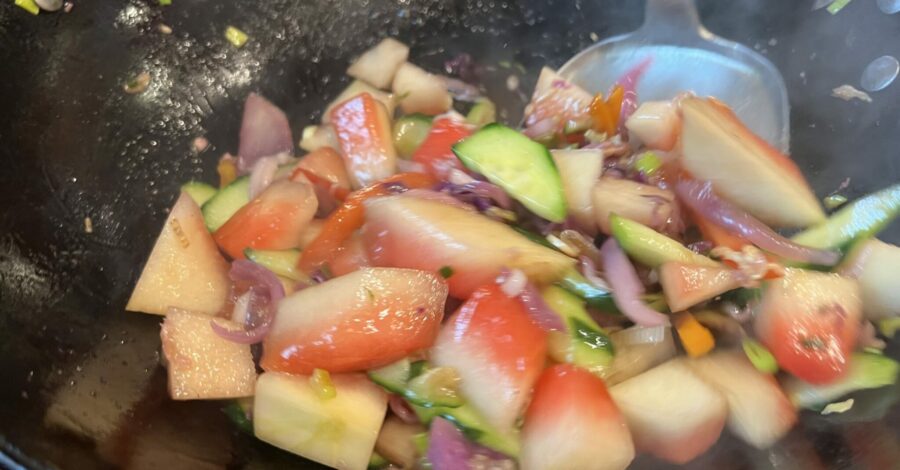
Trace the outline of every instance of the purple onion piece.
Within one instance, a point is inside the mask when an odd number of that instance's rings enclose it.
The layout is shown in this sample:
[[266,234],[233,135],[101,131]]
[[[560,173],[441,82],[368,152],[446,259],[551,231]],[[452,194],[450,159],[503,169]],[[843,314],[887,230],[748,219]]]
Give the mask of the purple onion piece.
[[416,424],[420,422],[415,412],[407,402],[405,399],[398,395],[391,394],[388,401],[391,411],[402,421],[408,424]]
[[426,455],[434,470],[473,470],[477,468],[508,468],[510,464],[508,457],[470,441],[449,421],[441,417],[436,417],[432,422],[430,427],[429,446]]
[[290,154],[293,150],[294,142],[289,122],[284,112],[266,99],[252,92],[246,99],[239,138],[238,169],[241,173],[249,172],[260,158],[286,152]]
[[627,256],[618,244],[614,238],[608,238],[601,248],[601,252],[603,259],[603,269],[613,293],[613,299],[616,305],[623,314],[638,325],[645,326],[669,325],[668,317],[650,308],[639,299],[644,292],[644,288],[633,266]]
[[211,327],[217,334],[230,341],[243,344],[253,344],[261,341],[271,328],[277,304],[284,296],[284,288],[276,276],[270,271],[248,260],[236,260],[232,263],[229,276],[233,282],[249,284],[250,300],[248,311],[246,328],[242,330],[232,330],[224,326],[214,318],[211,322]]
[[711,221],[730,232],[741,237],[762,249],[788,260],[826,266],[834,266],[841,257],[837,252],[806,247],[798,244],[778,234],[766,225],[752,216],[738,209],[716,195],[713,190],[711,183],[692,180],[681,180],[676,183],[675,190],[681,200],[694,211],[706,217]]
[[518,297],[521,302],[530,316],[533,322],[546,331],[566,331],[566,327],[560,315],[551,309],[543,299],[540,293],[533,284],[527,282]]
[[623,87],[623,98],[620,110],[618,128],[620,133],[625,132],[624,122],[634,113],[638,106],[638,96],[636,92],[637,84],[653,61],[653,57],[647,57],[636,65],[627,71],[623,76],[618,79],[616,83]]

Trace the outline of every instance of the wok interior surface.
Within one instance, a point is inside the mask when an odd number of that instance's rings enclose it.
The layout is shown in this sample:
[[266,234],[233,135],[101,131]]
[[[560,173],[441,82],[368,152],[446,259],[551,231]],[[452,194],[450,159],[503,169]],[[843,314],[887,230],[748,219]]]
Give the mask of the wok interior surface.
[[[275,468],[316,467],[234,430],[221,411],[221,403],[168,401],[164,374],[158,364],[158,317],[124,312],[123,307],[181,182],[191,179],[215,181],[215,162],[224,151],[236,151],[242,104],[248,92],[258,91],[288,112],[295,137],[348,82],[343,72],[351,59],[384,36],[394,36],[412,46],[411,60],[435,72],[457,53],[468,52],[481,67],[488,95],[500,103],[504,122],[517,123],[541,65],[557,67],[594,40],[636,29],[642,18],[641,1],[359,0],[238,2],[180,1],[163,8],[153,0],[110,1],[82,0],[68,13],[29,15],[9,1],[0,3],[0,203],[0,368],[5,376],[0,389],[0,466],[19,464],[29,468]],[[851,178],[846,194],[850,199],[900,181],[898,85],[873,94],[874,103],[846,102],[830,97],[831,89],[845,83],[857,85],[863,66],[881,54],[900,55],[900,16],[884,16],[872,2],[855,2],[838,15],[810,11],[808,2],[700,0],[703,21],[712,32],[757,48],[773,61],[786,79],[792,106],[792,153],[821,197]],[[690,468],[890,468],[900,463],[900,409],[893,407],[886,414],[828,419],[808,412],[793,432],[774,449],[757,452],[724,433],[719,445],[690,464]],[[146,93],[124,94],[123,83],[145,70],[153,77]],[[227,24],[239,27],[252,39],[238,50],[222,38]],[[213,145],[202,154],[192,151],[191,141],[205,135]],[[634,468],[666,468],[663,462],[640,456]],[[900,242],[900,228],[895,223],[882,239]],[[506,90],[510,73],[521,78],[520,90]],[[496,67],[501,60],[521,64],[525,71]],[[169,36],[158,31],[162,22],[174,30]],[[85,217],[92,219],[92,233],[85,231]]]

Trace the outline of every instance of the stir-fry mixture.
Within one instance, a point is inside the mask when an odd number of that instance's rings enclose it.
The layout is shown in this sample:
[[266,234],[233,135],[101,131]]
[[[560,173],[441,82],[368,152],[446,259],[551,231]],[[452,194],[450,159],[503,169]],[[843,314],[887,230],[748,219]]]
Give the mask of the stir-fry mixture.
[[900,183],[848,203],[828,217],[795,163],[748,130],[724,103],[686,93],[670,101],[640,101],[635,89],[653,58],[635,64],[607,93],[593,96],[546,68],[542,70],[521,130],[495,122],[495,107],[468,78],[432,74],[408,62],[409,47],[388,38],[357,59],[346,72],[355,79],[325,110],[320,124],[303,129],[299,158],[286,114],[254,93],[246,99],[237,155],[220,158],[217,185],[189,181],[172,208],[126,309],[165,316],[160,335],[173,400],[231,400],[225,408],[238,426],[263,441],[313,461],[341,469],[422,468],[622,469],[639,453],[682,464],[702,455],[727,431],[756,448],[771,447],[794,426],[800,409],[839,414],[853,407],[846,394],[894,384],[899,364],[881,352],[900,316],[900,248],[874,238],[900,212]]

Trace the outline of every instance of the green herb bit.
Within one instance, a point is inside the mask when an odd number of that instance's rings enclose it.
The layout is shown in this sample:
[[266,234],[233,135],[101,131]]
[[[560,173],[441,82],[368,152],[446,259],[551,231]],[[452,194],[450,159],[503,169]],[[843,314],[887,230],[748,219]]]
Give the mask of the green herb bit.
[[824,198],[823,202],[826,208],[830,210],[838,207],[846,203],[848,200],[845,196],[836,194]]
[[226,39],[234,45],[235,47],[240,48],[248,41],[249,37],[246,33],[233,26],[229,26],[226,28],[225,35]]
[[762,372],[772,374],[778,371],[778,364],[771,352],[760,343],[752,339],[745,339],[742,344],[744,352],[755,368]]
[[453,269],[449,266],[444,266],[439,269],[439,274],[443,277],[441,278],[447,279],[451,277],[454,273]]
[[646,152],[641,155],[638,158],[635,162],[635,169],[645,175],[649,176],[657,172],[662,165],[662,162],[656,154],[652,152]]
[[835,15],[848,5],[852,0],[834,0],[827,8],[827,10],[830,14]]

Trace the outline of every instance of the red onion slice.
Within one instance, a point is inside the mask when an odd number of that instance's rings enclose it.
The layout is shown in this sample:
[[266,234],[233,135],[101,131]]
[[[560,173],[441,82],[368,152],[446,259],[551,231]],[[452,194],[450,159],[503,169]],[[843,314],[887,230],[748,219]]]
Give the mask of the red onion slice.
[[644,288],[632,264],[614,238],[608,238],[601,248],[601,253],[603,257],[603,268],[613,292],[613,299],[616,305],[623,314],[638,325],[645,326],[656,326],[669,324],[668,317],[650,308],[641,301],[640,297],[644,292]]
[[624,124],[629,117],[634,113],[638,106],[638,97],[636,91],[637,83],[649,67],[653,61],[653,57],[648,57],[630,69],[621,77],[616,81],[623,89],[623,98],[620,110],[618,128],[620,133],[625,131]]
[[408,424],[415,424],[419,423],[418,417],[405,399],[398,395],[392,394],[389,397],[389,406],[392,412],[402,421]]
[[249,197],[252,200],[271,184],[278,169],[278,163],[275,157],[270,156],[261,158],[254,164],[250,174]]
[[449,421],[441,417],[437,417],[431,422],[427,458],[434,470],[465,470],[503,468],[514,468],[508,458],[497,452],[470,441]]
[[566,327],[561,317],[544,302],[543,298],[535,286],[529,282],[526,282],[525,286],[519,295],[519,299],[529,314],[533,322],[546,331],[566,331]]
[[595,263],[592,258],[582,255],[584,256],[579,257],[579,266],[581,274],[595,287],[604,290],[609,291],[612,289],[607,282],[598,276]]
[[232,264],[228,275],[234,283],[249,285],[250,301],[248,309],[246,329],[242,330],[230,330],[215,319],[211,320],[211,328],[222,337],[230,341],[243,344],[252,344],[260,342],[270,330],[274,317],[277,304],[284,296],[284,288],[276,276],[270,271],[248,260],[235,260]]
[[736,208],[726,201],[720,198],[714,193],[711,183],[692,180],[679,180],[674,187],[681,200],[694,211],[703,215],[717,225],[741,237],[760,248],[788,260],[826,266],[833,266],[839,261],[840,255],[836,252],[811,248],[799,245],[775,232],[770,228],[750,215]]
[[285,152],[292,153],[294,144],[289,122],[284,112],[266,99],[252,92],[246,99],[239,137],[238,170],[244,173],[250,171],[260,158]]

